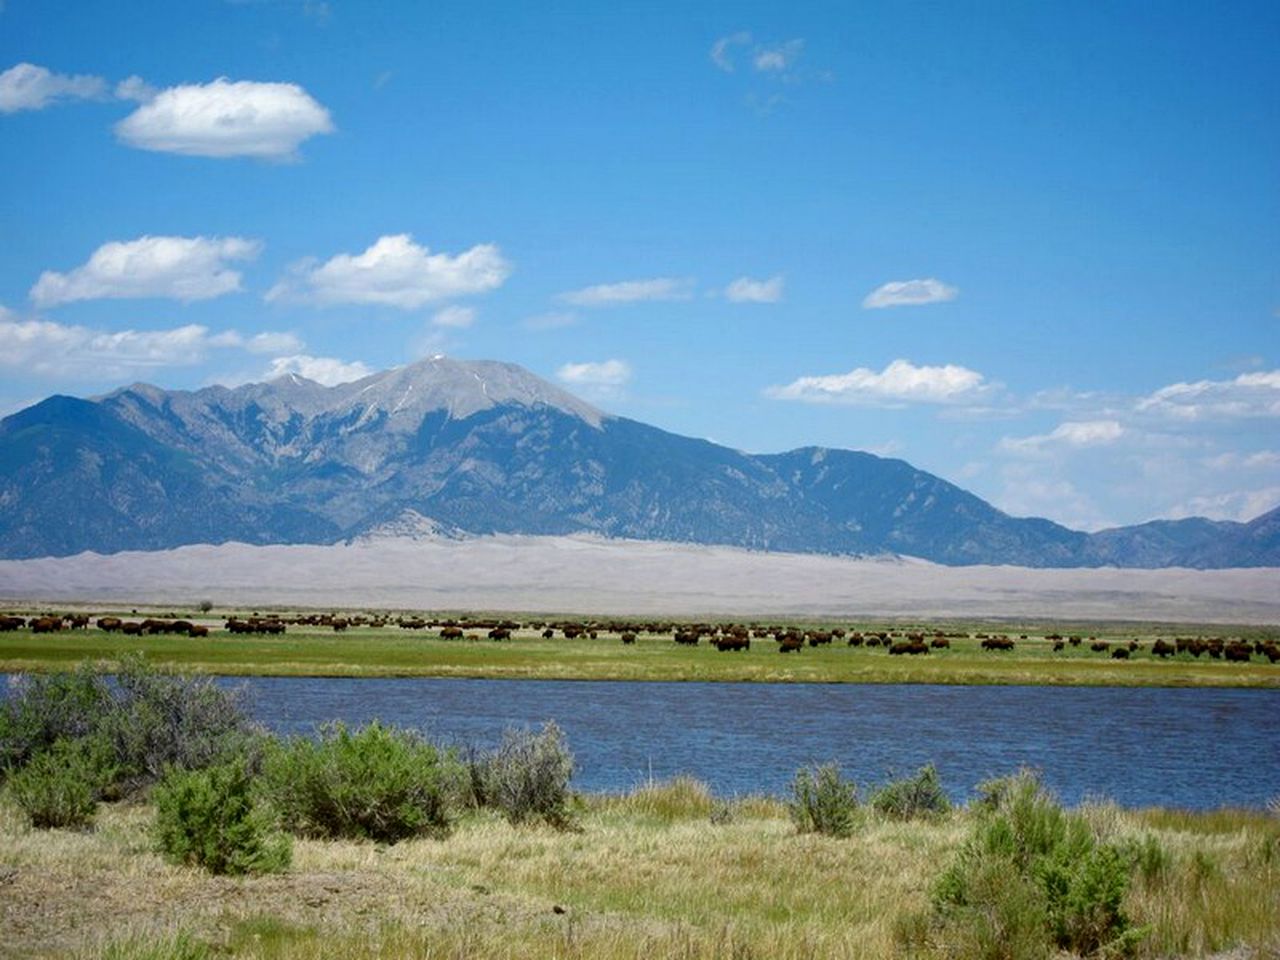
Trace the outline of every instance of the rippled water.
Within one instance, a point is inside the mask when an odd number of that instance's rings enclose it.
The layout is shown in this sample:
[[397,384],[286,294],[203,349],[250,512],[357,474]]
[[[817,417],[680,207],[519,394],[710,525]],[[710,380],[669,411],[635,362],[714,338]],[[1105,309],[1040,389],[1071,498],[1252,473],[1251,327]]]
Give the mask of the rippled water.
[[1123,804],[1210,808],[1225,805],[1261,806],[1280,794],[1280,690],[1086,688],[536,681],[439,679],[256,678],[223,682],[247,687],[256,717],[279,733],[309,733],[326,720],[362,723],[377,718],[457,743],[491,745],[509,725],[535,725],[552,718],[563,727],[578,764],[576,785],[587,790],[625,790],[647,779],[692,773],[721,794],[784,793],[796,767],[808,762],[834,760],[860,783],[870,784],[933,762],[953,796],[962,800],[977,782],[1027,765],[1037,768],[1067,804],[1100,794]]

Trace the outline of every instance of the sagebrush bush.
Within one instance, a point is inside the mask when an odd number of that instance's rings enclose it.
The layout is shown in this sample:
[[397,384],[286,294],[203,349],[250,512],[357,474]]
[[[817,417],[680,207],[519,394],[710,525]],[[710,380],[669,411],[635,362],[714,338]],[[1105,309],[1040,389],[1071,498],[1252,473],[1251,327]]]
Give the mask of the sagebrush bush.
[[858,805],[856,785],[842,776],[838,765],[830,763],[812,767],[804,767],[797,771],[791,785],[791,799],[788,804],[789,812],[799,832],[815,832],[838,837],[845,837],[852,833]]
[[24,766],[59,740],[72,740],[93,734],[114,705],[111,692],[105,680],[96,673],[92,663],[81,663],[74,671],[43,674],[20,674],[12,680],[9,695],[0,701],[0,778]]
[[339,723],[323,727],[316,739],[296,738],[270,746],[263,760],[263,789],[287,828],[303,836],[325,838],[361,838],[390,843],[420,834],[443,836],[450,828],[453,804],[460,790],[464,772],[456,756],[426,741],[413,732],[374,723],[354,731]]
[[292,858],[291,837],[275,829],[269,813],[255,801],[252,776],[243,757],[198,770],[173,769],[153,788],[151,796],[156,811],[154,833],[159,851],[173,862],[199,866],[215,874],[240,874],[278,872],[288,868]]
[[[934,901],[940,929],[952,944],[982,941],[993,948],[981,955],[1019,957],[1041,956],[1052,947],[1082,954],[1128,952],[1140,936],[1122,910],[1135,860],[1119,847],[1097,841],[1084,817],[1064,811],[1034,777],[1025,773],[984,787],[986,812],[952,864],[935,885]],[[1026,919],[1037,916],[1041,946],[1026,944]],[[992,924],[998,917],[1020,918],[1016,924]]]
[[139,655],[124,658],[115,677],[113,693],[114,708],[105,715],[98,729],[113,742],[126,792],[137,791],[159,780],[171,768],[202,769],[236,756],[255,753],[258,732],[250,720],[240,695],[218,686],[211,678],[159,673]]
[[10,796],[36,828],[84,827],[91,823],[104,788],[115,779],[113,758],[108,745],[99,737],[85,737],[78,739],[61,739],[37,754],[24,766],[10,775],[7,786]]
[[884,785],[873,794],[870,802],[874,809],[881,813],[901,819],[910,819],[944,814],[950,810],[950,802],[942,786],[937,770],[931,764],[923,767],[913,776],[892,781]]
[[16,772],[60,739],[100,738],[111,746],[115,793],[137,792],[157,781],[168,767],[199,768],[250,750],[256,733],[238,695],[217,686],[213,680],[158,673],[139,653],[124,657],[114,677],[99,676],[88,661],[70,672],[19,677],[10,695],[0,705],[0,777]]
[[574,770],[574,760],[559,726],[549,720],[538,733],[525,729],[510,728],[505,731],[501,743],[493,753],[480,757],[473,765],[473,779],[480,783],[478,796],[483,804],[496,808],[513,824],[539,819],[559,828],[571,825],[569,784]]

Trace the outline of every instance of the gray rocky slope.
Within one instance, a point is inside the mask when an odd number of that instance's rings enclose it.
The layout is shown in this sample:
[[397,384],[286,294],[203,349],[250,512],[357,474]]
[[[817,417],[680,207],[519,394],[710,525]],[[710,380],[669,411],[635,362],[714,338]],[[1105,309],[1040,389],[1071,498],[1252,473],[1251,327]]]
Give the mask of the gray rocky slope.
[[1012,564],[1026,566],[1280,566],[1280,514],[1276,510],[1245,525],[1204,520],[1162,521],[1089,535],[1037,518],[1013,518],[958,487],[904,462],[853,451],[809,447],[769,456],[748,454],[604,413],[513,364],[435,357],[330,388],[294,375],[237,387],[171,392],[140,383],[92,400],[55,396],[0,421],[0,556],[12,558],[166,548],[192,543],[331,543],[389,529],[438,535],[595,533],[611,537],[725,545],[799,553],[912,555],[947,564]]

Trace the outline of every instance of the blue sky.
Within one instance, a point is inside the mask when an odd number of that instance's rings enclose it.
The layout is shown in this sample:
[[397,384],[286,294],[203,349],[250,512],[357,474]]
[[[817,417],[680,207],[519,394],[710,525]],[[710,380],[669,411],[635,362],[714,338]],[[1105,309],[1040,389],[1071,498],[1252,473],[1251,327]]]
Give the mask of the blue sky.
[[1280,8],[1275,4],[882,3],[686,4],[355,3],[348,0],[62,3],[4,0],[0,19],[0,412],[11,412],[54,392],[91,395],[137,380],[186,389],[295,371],[331,382],[435,353],[515,361],[618,414],[756,452],[820,443],[898,456],[971,489],[1004,509],[1088,528],[1189,514],[1244,520],[1280,502]]

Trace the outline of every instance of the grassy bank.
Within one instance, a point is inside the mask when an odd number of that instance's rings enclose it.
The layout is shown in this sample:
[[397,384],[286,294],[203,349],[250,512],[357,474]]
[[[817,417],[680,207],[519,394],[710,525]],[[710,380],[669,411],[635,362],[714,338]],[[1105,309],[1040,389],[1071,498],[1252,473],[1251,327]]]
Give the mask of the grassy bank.
[[[700,785],[680,781],[619,796],[583,798],[575,832],[509,824],[491,813],[471,813],[443,840],[418,839],[386,847],[364,842],[299,840],[287,874],[232,879],[168,864],[151,850],[148,806],[107,805],[92,832],[32,831],[9,805],[0,808],[0,956],[56,956],[142,958],[233,956],[263,958],[467,957],[708,958],[892,957],[904,954],[901,928],[926,907],[940,867],[955,856],[976,814],[961,809],[935,820],[898,822],[864,811],[848,839],[796,833],[782,805],[768,800],[740,800],[713,816],[714,802]],[[1125,904],[1135,923],[1149,930],[1135,948],[1137,957],[1198,956],[1244,947],[1235,957],[1272,956],[1280,946],[1280,822],[1261,813],[1130,811],[1104,806],[1083,810],[1096,832],[1109,838],[1152,837],[1167,854],[1167,863],[1133,883]]]
[[[1125,624],[928,624],[844,623],[846,631],[944,631],[952,636],[950,649],[933,649],[925,656],[890,656],[884,647],[848,647],[843,640],[781,656],[773,639],[754,639],[746,652],[719,652],[705,639],[696,646],[677,646],[670,635],[639,632],[635,644],[623,645],[617,632],[601,631],[597,637],[543,639],[540,629],[518,629],[510,640],[490,641],[478,629],[457,640],[441,639],[437,630],[405,630],[395,626],[355,627],[339,634],[325,627],[291,626],[283,637],[230,635],[220,629],[222,620],[204,619],[214,630],[207,639],[162,635],[128,636],[93,629],[36,635],[25,629],[0,634],[0,672],[62,669],[84,659],[113,662],[129,652],[144,651],[150,660],[187,672],[234,675],[486,677],[530,679],[805,682],[1280,687],[1280,667],[1257,655],[1247,664],[1181,654],[1160,660],[1150,652],[1155,639],[1179,636],[1223,636],[1265,641],[1280,636],[1280,631],[1261,628]],[[982,651],[977,636],[998,630],[1017,638],[1014,651]],[[1048,636],[1079,632],[1087,641],[1055,652]],[[1136,640],[1139,645],[1126,661],[1111,658],[1111,650]],[[1112,645],[1106,652],[1091,651],[1090,638]]]

